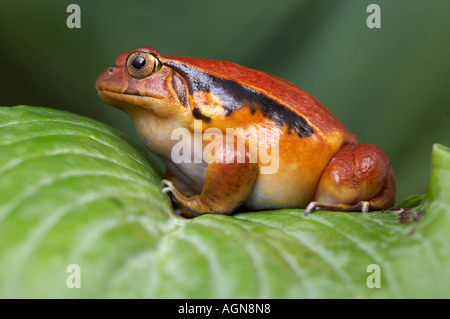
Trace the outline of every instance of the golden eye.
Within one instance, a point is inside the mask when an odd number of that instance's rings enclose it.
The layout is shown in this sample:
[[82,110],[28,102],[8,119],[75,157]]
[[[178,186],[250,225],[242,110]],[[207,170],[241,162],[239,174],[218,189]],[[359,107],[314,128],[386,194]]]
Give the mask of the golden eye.
[[160,66],[158,59],[151,54],[146,52],[134,52],[128,57],[127,62],[127,72],[131,77],[139,79],[146,77],[159,70]]

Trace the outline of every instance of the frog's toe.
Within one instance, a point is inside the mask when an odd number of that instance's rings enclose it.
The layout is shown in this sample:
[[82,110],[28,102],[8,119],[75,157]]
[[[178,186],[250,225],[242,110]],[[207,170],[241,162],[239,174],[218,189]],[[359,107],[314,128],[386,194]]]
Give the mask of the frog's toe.
[[163,188],[162,191],[163,193],[167,193],[172,192],[172,191],[174,188],[174,186],[172,182],[166,179],[163,179],[162,181],[163,185],[167,186]]
[[361,211],[359,212],[365,213],[369,211],[370,207],[370,201],[360,201],[354,205],[330,203],[314,201],[308,204],[304,211],[304,215],[308,216],[312,212],[316,210],[342,211],[343,212],[356,212]]

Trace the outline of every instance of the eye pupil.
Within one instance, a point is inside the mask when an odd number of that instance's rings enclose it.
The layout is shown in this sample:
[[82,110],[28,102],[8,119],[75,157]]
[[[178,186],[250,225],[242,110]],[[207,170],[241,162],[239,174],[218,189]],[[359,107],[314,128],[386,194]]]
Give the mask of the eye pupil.
[[143,67],[146,63],[146,59],[141,56],[136,56],[134,60],[132,61],[132,65],[135,69],[139,69]]

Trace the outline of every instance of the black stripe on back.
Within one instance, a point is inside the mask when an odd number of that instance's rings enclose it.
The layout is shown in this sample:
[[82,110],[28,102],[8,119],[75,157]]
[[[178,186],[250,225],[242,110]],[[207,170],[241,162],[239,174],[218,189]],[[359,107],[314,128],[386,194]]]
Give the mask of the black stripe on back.
[[[278,126],[287,125],[289,132],[293,132],[300,137],[311,137],[314,133],[314,129],[306,122],[304,118],[288,108],[267,96],[259,92],[234,81],[217,77],[181,63],[169,61],[164,64],[169,66],[182,75],[187,81],[190,94],[199,91],[210,92],[218,96],[221,100],[227,116],[247,105],[251,108],[251,113],[255,112],[254,108],[259,109],[264,116],[274,121]],[[193,114],[196,118],[200,115]]]

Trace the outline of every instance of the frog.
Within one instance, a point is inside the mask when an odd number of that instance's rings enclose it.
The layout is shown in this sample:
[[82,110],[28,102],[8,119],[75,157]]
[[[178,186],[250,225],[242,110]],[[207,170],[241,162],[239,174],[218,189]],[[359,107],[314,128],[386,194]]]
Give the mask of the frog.
[[[193,57],[163,56],[152,47],[141,47],[118,55],[114,66],[106,69],[97,78],[95,86],[101,100],[129,114],[144,145],[165,163],[166,169],[162,191],[169,194],[181,215],[190,218],[206,214],[229,215],[243,208],[254,211],[281,209],[304,209],[305,216],[317,210],[352,212],[364,212],[387,209],[394,205],[396,186],[395,176],[388,156],[378,147],[371,144],[360,144],[357,138],[335,116],[313,96],[285,79],[231,62]],[[185,132],[183,145],[187,145],[187,160],[182,161],[174,157],[174,148],[180,148],[180,138],[174,138],[174,132],[181,129]],[[276,169],[268,170],[267,158],[258,153],[263,149],[268,150],[277,162]],[[211,150],[206,156],[189,155],[189,149],[194,144],[202,151]],[[224,134],[199,140],[195,137],[210,131]],[[234,134],[226,134],[232,128]]]

